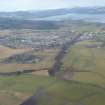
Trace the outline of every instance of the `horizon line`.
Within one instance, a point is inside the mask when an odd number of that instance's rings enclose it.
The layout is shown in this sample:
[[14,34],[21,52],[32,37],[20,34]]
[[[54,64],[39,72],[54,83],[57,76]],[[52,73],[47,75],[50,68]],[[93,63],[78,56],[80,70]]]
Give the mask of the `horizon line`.
[[55,8],[41,9],[31,9],[21,10],[23,9],[17,10],[6,10],[8,11],[4,10],[5,11],[1,10],[0,11],[1,12],[8,12],[6,13],[13,12],[27,12],[28,11],[35,12],[33,11],[38,12],[43,11],[54,10],[63,9],[67,9],[80,8],[100,8],[105,7],[105,6],[99,6],[101,5],[97,6],[79,6],[69,7],[59,8]]

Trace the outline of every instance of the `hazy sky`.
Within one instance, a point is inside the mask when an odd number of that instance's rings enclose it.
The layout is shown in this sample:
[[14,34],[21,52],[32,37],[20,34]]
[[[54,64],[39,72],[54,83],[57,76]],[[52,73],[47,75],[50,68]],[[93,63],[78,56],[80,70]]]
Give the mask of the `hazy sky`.
[[101,6],[105,6],[105,0],[0,0],[0,11],[8,11],[23,10],[35,10],[44,9],[63,8],[70,7],[85,6],[98,6],[96,5]]

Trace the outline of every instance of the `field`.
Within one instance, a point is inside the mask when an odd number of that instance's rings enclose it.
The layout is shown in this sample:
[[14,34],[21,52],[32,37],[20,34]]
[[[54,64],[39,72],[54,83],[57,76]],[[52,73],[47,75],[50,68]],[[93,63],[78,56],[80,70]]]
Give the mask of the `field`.
[[18,54],[24,53],[30,51],[32,49],[13,49],[8,47],[2,46],[0,46],[0,60],[1,60],[13,55]]
[[37,97],[38,99],[38,105],[58,105],[64,104],[71,105],[83,104],[86,105],[104,105],[105,101],[104,99],[105,95],[105,91],[104,89],[94,85],[82,83],[80,83],[73,81],[69,81],[61,80],[49,77],[43,76],[21,75],[23,76],[9,77],[0,77],[0,97],[1,97],[0,99],[4,99],[2,100],[0,100],[0,105],[4,104],[9,105],[17,105],[27,98],[35,93],[40,94],[42,95]]
[[105,63],[104,65],[105,59],[105,48],[101,47],[99,47],[101,43],[102,42],[91,41],[92,40],[88,41],[84,41],[80,42],[75,45],[70,49],[69,49],[68,53],[63,60],[64,63],[62,67],[63,71],[65,68],[65,70],[67,69],[72,71],[70,73],[74,72],[73,73],[73,75],[69,78],[67,79],[74,80],[75,80],[86,83],[90,83],[99,85],[105,87]]
[[[43,74],[40,72],[43,72],[48,75],[47,71],[48,69],[49,68],[53,65],[55,56],[56,56],[59,50],[57,49],[52,49],[37,51],[33,51],[30,49],[14,49],[6,47],[2,47],[4,46],[0,47],[1,52],[0,55],[0,61],[2,61],[12,56],[14,56],[14,59],[12,61],[14,62],[10,63],[10,62],[7,63],[3,62],[5,63],[0,63],[0,72],[13,72],[19,70],[36,70],[46,68],[47,70],[45,71],[40,71],[35,73],[39,74]],[[20,55],[25,53],[29,53],[35,56],[43,57],[44,58],[40,61],[33,63],[25,63],[21,64],[23,63],[18,63],[15,57],[15,55]]]
[[[105,48],[102,44],[100,37],[103,39],[104,35],[99,37],[99,32],[104,30],[103,27],[105,25],[98,25],[98,24],[74,22],[74,23],[70,22],[68,25],[65,21],[60,29],[53,30],[55,29],[46,30],[20,29],[14,29],[0,30],[0,73],[7,73],[26,70],[36,70],[38,71],[26,74],[15,75],[13,76],[7,76],[0,75],[0,105],[19,105],[25,101],[31,97],[29,96],[34,96],[34,101],[36,101],[37,105],[105,105],[105,63],[104,65],[105,59]],[[53,77],[48,74],[48,70],[54,65],[57,59],[57,55],[60,55],[59,52],[63,49],[62,46],[68,44],[75,36],[81,34],[83,35],[83,39],[76,40],[75,44],[71,44],[67,51],[62,51],[64,54],[62,61],[59,61],[60,69]],[[90,37],[89,34],[93,35],[97,35],[98,37]]]

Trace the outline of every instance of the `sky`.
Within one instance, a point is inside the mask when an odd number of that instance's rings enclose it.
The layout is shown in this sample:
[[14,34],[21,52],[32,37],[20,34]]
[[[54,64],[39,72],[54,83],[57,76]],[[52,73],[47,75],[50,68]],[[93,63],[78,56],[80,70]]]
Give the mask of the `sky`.
[[36,10],[51,9],[63,8],[67,8],[70,7],[68,8],[76,7],[91,6],[105,6],[105,0],[0,0],[0,11],[15,11],[24,10],[22,11],[27,10]]

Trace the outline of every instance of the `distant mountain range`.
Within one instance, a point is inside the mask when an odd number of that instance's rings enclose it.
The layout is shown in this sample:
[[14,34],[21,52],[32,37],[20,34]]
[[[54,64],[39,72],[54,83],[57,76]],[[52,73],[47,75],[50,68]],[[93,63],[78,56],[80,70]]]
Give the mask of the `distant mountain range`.
[[[56,21],[56,17],[57,18],[59,17],[58,21],[59,20],[63,17],[64,20],[68,18],[68,19],[72,19],[71,18],[68,14],[76,13],[77,14],[91,14],[89,15],[94,14],[99,16],[90,17],[92,18],[88,17],[86,18],[90,20],[92,20],[93,19],[94,21],[96,17],[96,21],[99,17],[100,20],[103,20],[105,15],[101,17],[101,14],[105,14],[105,7],[77,7],[79,8],[75,8],[69,9],[71,8],[57,9],[48,10],[38,11],[24,11],[8,12],[0,12],[0,29],[6,29],[11,28],[9,29],[17,28],[22,29],[20,28],[29,29],[55,29],[60,27],[61,25],[61,23]],[[83,18],[80,18],[83,16],[76,16],[77,18],[75,19],[80,20],[84,19],[83,20],[87,17]],[[51,18],[49,17],[53,17],[55,18],[51,20],[47,18]],[[68,15],[67,16],[67,17],[64,16]],[[45,19],[46,18],[48,19]]]
[[85,14],[105,14],[105,7],[77,7],[79,8],[74,8],[70,9],[72,8],[57,9],[48,10],[38,11],[23,11],[9,12],[0,12],[0,17],[16,18],[21,19],[33,19],[42,18],[54,16],[63,15],[72,13]]

